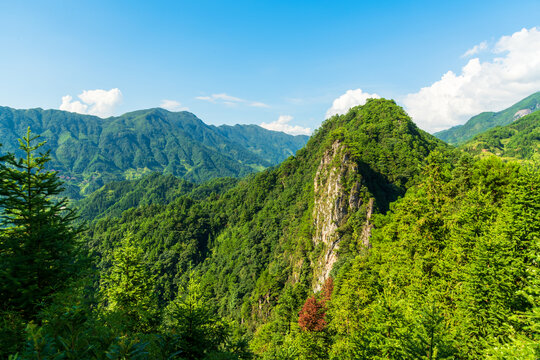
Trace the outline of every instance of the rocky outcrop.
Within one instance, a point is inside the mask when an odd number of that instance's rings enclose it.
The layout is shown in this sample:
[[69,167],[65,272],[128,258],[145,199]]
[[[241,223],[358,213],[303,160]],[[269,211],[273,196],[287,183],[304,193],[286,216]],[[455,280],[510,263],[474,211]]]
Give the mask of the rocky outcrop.
[[[337,253],[341,239],[339,228],[345,224],[350,214],[361,208],[363,196],[361,181],[356,162],[352,161],[344,144],[339,141],[335,141],[330,148],[326,150],[322,158],[314,179],[314,205],[313,212],[314,230],[313,242],[316,249],[321,248],[320,254],[314,265],[314,278],[313,289],[318,292],[329,275],[337,259]],[[373,198],[367,204],[366,222],[361,232],[361,241],[367,248],[369,245],[369,237],[371,233],[371,227],[369,219],[373,210]]]
[[521,118],[532,113],[533,111],[530,109],[523,109],[516,112],[513,117],[513,121],[515,121]]

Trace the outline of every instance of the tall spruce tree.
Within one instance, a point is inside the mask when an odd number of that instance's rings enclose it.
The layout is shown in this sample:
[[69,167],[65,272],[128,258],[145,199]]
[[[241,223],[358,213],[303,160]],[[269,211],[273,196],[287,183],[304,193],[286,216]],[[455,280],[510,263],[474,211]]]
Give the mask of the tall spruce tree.
[[176,299],[169,303],[165,310],[164,325],[167,333],[173,334],[176,338],[178,349],[182,354],[182,358],[192,360],[207,358],[217,357],[228,337],[229,327],[215,315],[216,310],[214,304],[205,293],[202,285],[196,277],[196,273],[191,271],[189,277],[189,281],[185,290],[181,289]]
[[76,271],[78,267],[76,252],[76,239],[82,228],[72,225],[77,216],[67,205],[67,199],[57,199],[63,190],[62,185],[55,172],[47,171],[44,167],[50,159],[48,152],[36,154],[37,150],[44,146],[44,142],[35,143],[39,137],[32,134],[29,127],[26,135],[19,140],[20,148],[24,155],[21,159],[11,154],[4,155],[0,160],[0,297],[2,300],[0,306],[3,311],[18,311],[27,319],[32,319],[48,296],[65,286],[66,282]]
[[148,271],[143,249],[136,243],[130,233],[122,241],[121,246],[114,250],[112,267],[108,273],[102,275],[100,290],[103,296],[104,304],[109,313],[115,315],[110,320],[116,320],[116,324],[123,332],[127,331],[131,333],[154,331],[159,321],[159,313],[157,309],[157,301],[152,284],[155,279]]

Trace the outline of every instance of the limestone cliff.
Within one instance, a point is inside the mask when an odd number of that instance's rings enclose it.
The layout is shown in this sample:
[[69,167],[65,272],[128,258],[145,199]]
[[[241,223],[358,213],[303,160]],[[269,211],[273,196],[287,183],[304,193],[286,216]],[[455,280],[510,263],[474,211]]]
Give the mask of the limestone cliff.
[[314,179],[314,201],[313,216],[314,230],[313,242],[316,249],[320,249],[319,256],[314,263],[314,278],[313,287],[315,291],[319,291],[322,285],[329,275],[338,258],[338,251],[341,238],[339,229],[345,225],[350,215],[362,207],[362,211],[366,211],[364,223],[360,232],[360,241],[365,247],[369,247],[369,239],[372,226],[369,221],[373,210],[373,201],[371,197],[364,208],[362,206],[365,190],[362,185],[362,178],[358,171],[358,165],[351,158],[344,144],[338,140],[333,143],[331,147],[326,150],[322,158]]

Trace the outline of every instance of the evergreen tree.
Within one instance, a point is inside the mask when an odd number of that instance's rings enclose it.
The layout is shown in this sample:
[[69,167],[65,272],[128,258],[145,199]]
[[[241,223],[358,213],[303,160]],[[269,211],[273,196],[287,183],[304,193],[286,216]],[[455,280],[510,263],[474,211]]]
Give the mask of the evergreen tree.
[[48,152],[36,155],[36,151],[42,147],[45,142],[35,143],[39,137],[32,134],[29,127],[26,135],[19,140],[20,148],[25,157],[17,158],[12,154],[5,155],[0,160],[0,287],[1,309],[5,311],[10,310],[19,312],[27,319],[34,318],[37,311],[43,304],[48,296],[64,287],[67,280],[73,276],[79,267],[76,245],[76,239],[82,228],[73,226],[76,216],[73,210],[69,209],[65,198],[57,200],[63,188],[55,172],[46,171],[45,166],[50,159]]
[[403,357],[406,359],[455,359],[456,350],[453,347],[454,340],[445,325],[445,320],[444,316],[440,314],[438,309],[434,305],[424,308],[418,313],[414,323],[405,332],[401,337],[401,344],[403,348]]
[[192,360],[204,358],[210,354],[219,352],[220,345],[224,343],[228,335],[228,330],[226,325],[216,317],[216,309],[204,292],[200,282],[195,279],[194,272],[191,272],[189,281],[186,290],[181,289],[177,298],[168,305],[165,311],[164,325],[168,333],[172,333],[177,344],[177,348],[181,353],[183,358]]
[[142,248],[133,241],[132,234],[123,239],[121,246],[114,250],[112,267],[109,272],[102,277],[101,290],[108,313],[110,316],[109,321],[117,322],[115,326],[119,326],[121,330],[129,332],[150,332],[159,322],[159,317],[157,309],[157,303],[152,284],[154,277],[148,272]]
[[524,283],[522,289],[516,292],[512,304],[515,312],[510,319],[514,328],[521,331],[511,335],[511,341],[503,345],[498,344],[487,351],[488,358],[499,359],[509,358],[511,356],[527,359],[540,359],[540,188],[540,173],[537,168],[525,166],[521,170],[520,174],[516,181],[517,185],[512,189],[508,205],[508,233],[513,235],[516,241],[514,246],[522,252],[522,257],[513,259],[512,266],[522,265],[522,272],[518,273],[517,281]]

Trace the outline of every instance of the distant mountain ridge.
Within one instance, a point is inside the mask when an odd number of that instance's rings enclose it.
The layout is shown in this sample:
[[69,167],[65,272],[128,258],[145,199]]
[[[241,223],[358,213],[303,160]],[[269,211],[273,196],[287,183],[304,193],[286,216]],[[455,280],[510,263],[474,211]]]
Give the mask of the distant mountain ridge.
[[493,128],[497,126],[502,126],[507,125],[520,118],[536,111],[540,109],[540,92],[536,92],[508,108],[499,112],[484,112],[477,115],[468,120],[464,125],[460,125],[432,134],[445,142],[455,145],[463,143],[471,139],[476,135]]
[[[233,126],[227,125],[214,126],[219,133],[228,139],[242,146],[271,164],[278,164],[288,157],[295,154],[295,152],[305,145],[309,137],[304,135],[300,135],[294,136],[281,132],[267,130],[257,125],[248,125],[238,124]],[[273,139],[269,143],[269,134]],[[280,143],[280,147],[275,145]]]
[[522,160],[540,161],[540,112],[534,112],[520,118],[511,124],[501,127],[496,127],[478,135],[461,146],[462,149],[473,154],[492,154],[506,158]]
[[45,149],[51,151],[51,168],[59,171],[70,195],[87,194],[111,181],[138,178],[143,174],[157,172],[174,175],[190,181],[200,182],[219,177],[240,177],[277,164],[300,149],[307,142],[308,136],[294,136],[265,129],[255,125],[209,126],[190,112],[172,112],[159,108],[135,111],[116,117],[102,118],[57,110],[44,110],[40,109],[18,110],[7,107],[0,107],[0,141],[4,146],[1,151],[16,151],[17,141],[29,125],[33,132],[41,135],[47,142]]

